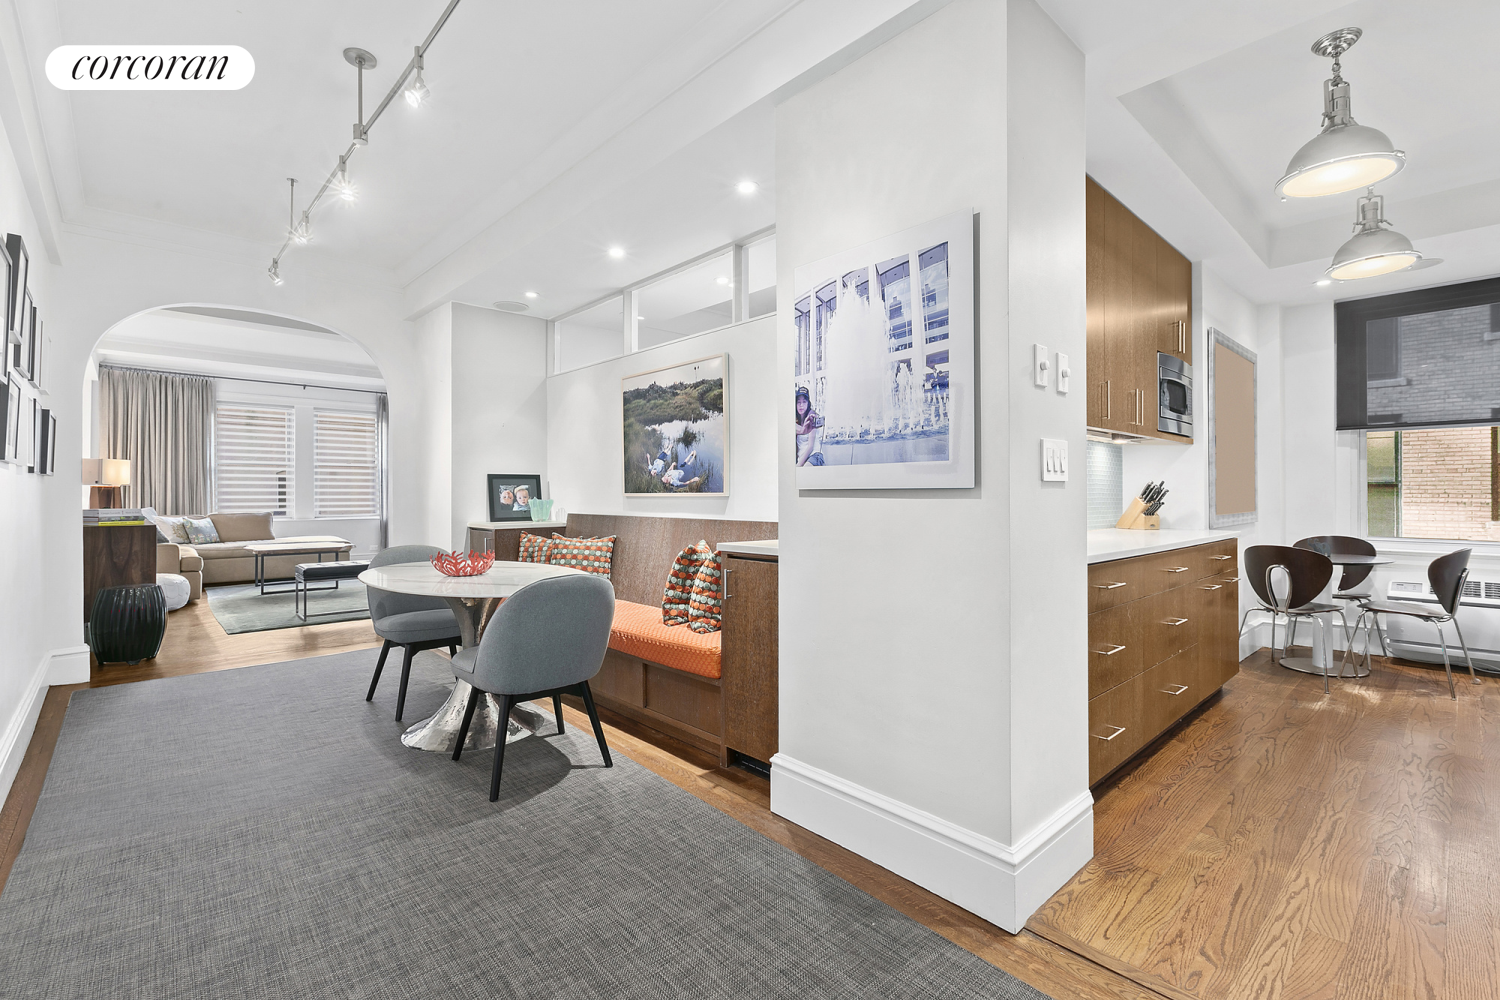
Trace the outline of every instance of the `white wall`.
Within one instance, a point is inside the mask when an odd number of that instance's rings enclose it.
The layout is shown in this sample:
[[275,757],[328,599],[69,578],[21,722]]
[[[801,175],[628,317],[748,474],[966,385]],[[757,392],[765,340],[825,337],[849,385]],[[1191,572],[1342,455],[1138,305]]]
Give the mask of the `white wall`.
[[[43,384],[54,391],[42,404],[57,411],[60,438],[57,450],[58,474],[47,478],[26,473],[24,465],[0,465],[0,594],[0,620],[6,637],[0,657],[0,802],[9,788],[25,750],[45,692],[49,652],[55,648],[76,647],[81,640],[82,578],[69,606],[81,626],[63,635],[36,626],[48,619],[48,607],[68,569],[81,564],[81,529],[75,512],[74,531],[79,537],[70,563],[56,556],[39,526],[47,519],[47,509],[66,488],[66,505],[77,512],[79,455],[69,444],[79,440],[74,424],[80,409],[71,393],[57,388],[80,384],[78,375],[70,373],[63,358],[47,357]],[[7,231],[23,236],[31,261],[28,282],[54,343],[62,334],[51,319],[53,306],[61,298],[57,269],[49,260],[10,148],[9,137],[0,130],[0,208],[0,237]],[[23,455],[29,455],[30,405],[35,393],[27,386],[21,403]]]
[[[794,482],[791,410],[778,408],[781,534],[780,747],[772,772],[772,809],[1013,931],[1092,854],[1091,799],[1087,793],[1085,487],[1082,476],[1058,490],[1039,483],[1040,436],[1067,438],[1083,466],[1084,393],[1065,397],[1030,386],[1031,343],[1039,341],[1081,363],[1085,357],[1082,56],[1034,3],[957,0],[777,108],[778,301],[791,302],[797,266],[961,209],[978,213],[978,486],[969,490],[798,491]],[[790,386],[795,333],[789,310],[778,319],[778,385]]]
[[546,321],[500,311],[456,303],[451,306],[452,472],[450,544],[455,548],[467,548],[467,522],[488,520],[487,474],[541,474],[546,497],[547,461]]
[[[550,377],[546,380],[548,494],[568,511],[579,513],[622,513],[777,521],[778,517],[777,482],[777,384],[775,318],[769,316]],[[728,497],[683,494],[624,497],[621,378],[717,354],[728,354]]]

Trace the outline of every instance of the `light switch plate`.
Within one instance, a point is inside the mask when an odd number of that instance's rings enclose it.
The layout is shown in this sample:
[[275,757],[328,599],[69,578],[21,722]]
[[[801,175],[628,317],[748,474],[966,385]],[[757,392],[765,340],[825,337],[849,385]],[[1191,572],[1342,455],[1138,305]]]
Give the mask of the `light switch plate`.
[[1058,394],[1067,394],[1070,388],[1070,367],[1068,355],[1058,351],[1056,358],[1057,390]]
[[1036,386],[1046,388],[1049,384],[1049,370],[1050,366],[1048,349],[1044,345],[1034,344],[1034,382]]
[[1042,481],[1068,481],[1068,442],[1063,439],[1042,439]]

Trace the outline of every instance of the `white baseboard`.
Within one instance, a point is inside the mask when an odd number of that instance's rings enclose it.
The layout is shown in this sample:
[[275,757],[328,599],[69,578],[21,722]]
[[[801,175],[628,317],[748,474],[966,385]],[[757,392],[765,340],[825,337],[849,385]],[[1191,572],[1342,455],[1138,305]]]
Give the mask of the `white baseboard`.
[[1007,845],[870,790],[778,752],[771,760],[771,811],[862,856],[1013,933],[1019,933],[1028,917],[1093,857],[1092,796],[1086,789],[1015,845]]
[[4,801],[18,772],[32,735],[48,689],[49,655],[43,657],[23,691],[20,699],[0,738],[0,804]]
[[52,686],[86,683],[90,680],[90,648],[86,645],[80,645],[53,650],[49,655],[49,665],[47,675],[47,685]]

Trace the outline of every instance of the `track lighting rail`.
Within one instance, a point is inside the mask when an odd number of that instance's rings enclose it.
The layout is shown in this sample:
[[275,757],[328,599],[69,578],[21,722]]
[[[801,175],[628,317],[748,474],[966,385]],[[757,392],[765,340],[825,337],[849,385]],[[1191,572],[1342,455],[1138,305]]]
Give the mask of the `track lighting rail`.
[[[367,138],[368,132],[391,102],[403,91],[412,73],[417,71],[419,80],[426,52],[461,0],[450,0],[421,44],[415,47],[413,54],[393,85],[366,121],[363,117],[363,95],[362,76],[365,64],[362,60],[350,59],[359,71],[358,120],[355,124],[355,136]],[[366,144],[356,140],[352,142],[303,210],[301,224],[290,227],[282,244],[273,258],[267,273],[275,284],[281,284],[279,261],[294,243],[306,243],[310,237],[310,215],[331,188],[342,179],[347,183],[347,164],[357,150]],[[296,235],[300,229],[301,239]]]

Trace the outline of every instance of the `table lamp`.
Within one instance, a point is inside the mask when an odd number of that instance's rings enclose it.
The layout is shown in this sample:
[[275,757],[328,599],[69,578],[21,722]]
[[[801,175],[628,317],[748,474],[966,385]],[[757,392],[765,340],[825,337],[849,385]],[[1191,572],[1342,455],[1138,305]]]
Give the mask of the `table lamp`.
[[91,487],[90,502],[92,507],[101,509],[122,507],[122,487],[131,484],[131,461],[123,459],[92,459],[86,458],[81,460],[82,483]]

